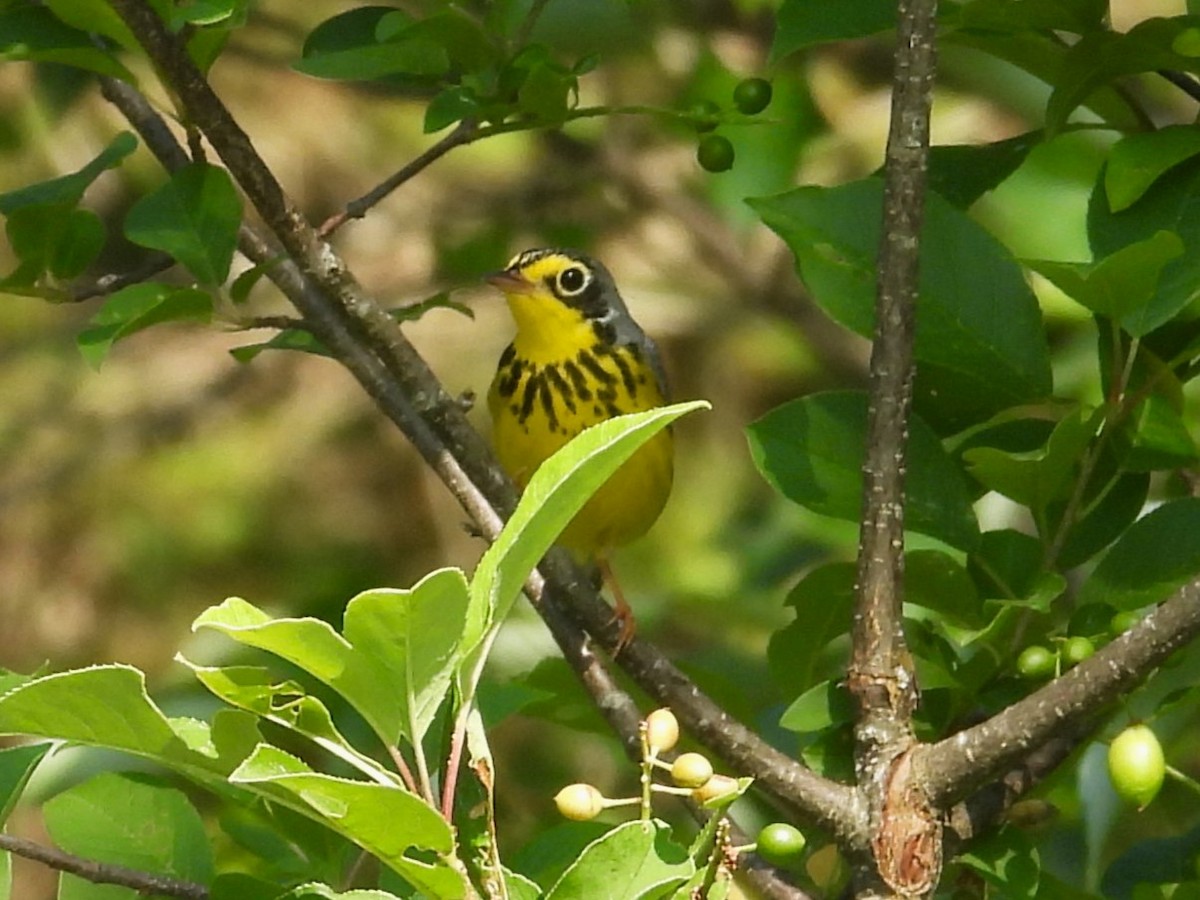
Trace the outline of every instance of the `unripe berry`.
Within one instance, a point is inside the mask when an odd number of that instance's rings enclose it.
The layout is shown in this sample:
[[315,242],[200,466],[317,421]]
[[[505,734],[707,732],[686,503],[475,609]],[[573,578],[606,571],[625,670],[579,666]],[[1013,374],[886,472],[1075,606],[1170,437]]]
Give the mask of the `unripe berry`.
[[739,789],[738,780],[727,775],[715,774],[702,785],[692,790],[692,797],[696,802],[710,806],[726,798],[731,799],[736,796]]
[[1037,680],[1048,678],[1054,674],[1056,660],[1055,656],[1048,648],[1038,645],[1032,645],[1025,648],[1018,657],[1016,665],[1019,673],[1025,678],[1031,680]]
[[763,828],[758,835],[757,844],[757,853],[767,862],[778,867],[785,868],[793,866],[803,853],[807,841],[802,833],[792,825],[785,823],[773,823]]
[[707,758],[699,753],[689,752],[680,755],[673,763],[671,769],[671,776],[676,785],[687,788],[698,788],[704,785],[714,774],[713,766]]
[[555,797],[555,803],[559,811],[564,817],[577,821],[587,821],[596,817],[604,808],[603,798],[599,791],[592,785],[584,783],[575,783],[567,786],[560,790]]
[[646,737],[647,743],[652,753],[657,754],[671,750],[677,744],[680,733],[678,720],[669,708],[660,708],[650,713],[646,719]]
[[1140,810],[1152,801],[1161,787],[1165,776],[1166,764],[1161,745],[1151,728],[1141,724],[1128,727],[1112,741],[1108,755],[1108,770],[1114,787],[1119,796],[1136,804]]

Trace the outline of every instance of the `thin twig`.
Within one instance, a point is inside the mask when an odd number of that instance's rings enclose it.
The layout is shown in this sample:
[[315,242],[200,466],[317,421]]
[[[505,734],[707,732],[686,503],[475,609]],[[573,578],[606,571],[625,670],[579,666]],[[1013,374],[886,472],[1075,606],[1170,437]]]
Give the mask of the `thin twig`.
[[43,864],[53,869],[74,875],[91,883],[117,885],[133,889],[144,895],[160,895],[191,900],[208,900],[209,891],[204,885],[164,875],[142,871],[123,866],[85,858],[12,835],[0,833],[0,849]]
[[157,274],[168,270],[176,265],[176,260],[167,254],[155,252],[149,255],[145,261],[135,269],[126,273],[113,273],[100,276],[90,283],[77,286],[70,293],[70,302],[82,302],[100,296],[106,296],[128,286],[141,283]]

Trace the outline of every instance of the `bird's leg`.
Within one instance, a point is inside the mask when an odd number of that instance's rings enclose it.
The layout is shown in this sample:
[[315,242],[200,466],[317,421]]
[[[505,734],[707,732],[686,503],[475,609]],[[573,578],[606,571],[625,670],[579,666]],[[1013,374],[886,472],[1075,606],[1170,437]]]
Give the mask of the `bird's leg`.
[[636,630],[636,623],[632,609],[625,599],[618,582],[606,556],[601,556],[596,559],[597,566],[603,581],[607,584],[615,602],[613,613],[613,618],[609,621],[621,623],[617,642],[613,650],[614,657],[622,651],[634,637]]

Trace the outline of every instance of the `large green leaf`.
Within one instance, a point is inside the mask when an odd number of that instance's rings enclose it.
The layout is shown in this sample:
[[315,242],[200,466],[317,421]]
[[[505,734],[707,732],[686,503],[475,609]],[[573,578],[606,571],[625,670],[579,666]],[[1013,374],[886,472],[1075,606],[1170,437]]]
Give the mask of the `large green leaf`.
[[[53,797],[43,807],[46,826],[56,845],[65,851],[89,859],[207,885],[213,874],[212,852],[201,817],[182,791],[118,773],[104,772]],[[59,897],[80,898],[88,895],[87,882],[71,884],[75,876],[65,876]]]
[[1064,31],[1082,35],[1104,27],[1104,20],[1108,13],[1108,0],[1037,0],[1033,2],[1014,2],[1010,0],[972,0],[951,9],[948,15],[957,27],[994,31]]
[[1133,524],[1106,554],[1080,591],[1080,603],[1107,603],[1119,610],[1136,610],[1164,600],[1185,583],[1200,576],[1200,498],[1189,497],[1163,504]]
[[1103,259],[1133,245],[1153,239],[1159,232],[1170,232],[1182,239],[1184,252],[1161,267],[1150,301],[1142,304],[1123,325],[1136,328],[1136,334],[1147,334],[1169,321],[1200,295],[1200,158],[1193,158],[1174,167],[1156,179],[1137,201],[1119,211],[1113,211],[1105,185],[1106,174],[1102,172],[1091,194],[1087,220],[1089,240],[1095,259]]
[[22,205],[7,216],[6,231],[13,250],[22,262],[18,270],[3,281],[4,286],[20,287],[32,284],[46,272],[60,279],[71,279],[82,273],[99,255],[105,241],[105,230],[100,218],[92,210],[72,208],[64,204]]
[[587,429],[542,464],[531,477],[514,512],[496,540],[483,555],[471,581],[471,608],[464,645],[468,650],[480,639],[489,625],[503,619],[514,604],[530,572],[586,502],[642,445],[680,416],[710,406],[706,401],[690,401],[644,412],[618,416]]
[[447,861],[454,848],[454,834],[441,814],[402,788],[337,778],[312,771],[299,760],[264,743],[230,777],[231,783],[252,787],[261,794],[300,807],[395,870],[406,879],[435,898],[467,896],[463,876]]
[[317,26],[306,38],[301,58],[293,65],[296,70],[315,77],[342,80],[373,80],[396,75],[422,77],[442,75],[450,69],[450,57],[442,43],[434,36],[421,31],[410,17],[393,7],[365,6],[336,15]]
[[[1052,389],[1049,356],[1037,301],[1010,253],[978,224],[933,193],[928,198],[921,246],[920,283],[915,350],[917,370],[914,400],[917,409],[939,433],[949,433],[987,419],[1000,410],[1046,397]],[[859,334],[870,336],[874,331],[875,263],[879,246],[882,181],[870,179],[833,188],[804,187],[776,196],[749,201],[767,225],[780,234],[795,255],[800,276],[816,300],[833,318]]]
[[113,664],[49,675],[28,682],[0,697],[0,733],[33,736],[122,751],[171,768],[205,784],[221,780],[245,758],[259,738],[242,713],[216,717],[212,728],[193,719],[168,719],[147,695],[144,674],[133,667]]
[[[829,392],[793,400],[775,409],[747,428],[752,455],[759,470],[783,495],[816,513],[856,522],[862,514],[862,461],[864,457],[867,405],[866,394],[854,392]],[[915,415],[910,423],[906,493],[905,528],[937,538],[959,549],[970,549],[978,539],[978,529],[965,479],[932,430]]]
[[664,823],[654,820],[650,822],[631,821],[621,824],[587,846],[545,896],[545,900],[643,900],[669,896],[671,888],[686,882],[695,871],[695,865],[685,849],[671,839],[671,828]]
[[127,214],[124,228],[127,237],[136,244],[168,253],[183,265],[202,283],[213,285],[223,283],[228,274],[237,239],[242,213],[241,199],[228,173],[222,168],[203,163],[193,163],[174,172],[166,184],[139,199]]
[[200,615],[192,627],[214,629],[243,644],[265,650],[298,666],[342,695],[362,715],[386,744],[394,745],[403,737],[413,744],[420,741],[446,695],[458,656],[466,612],[467,588],[463,574],[455,568],[435,571],[409,590],[378,589],[358,595],[347,605],[343,637],[327,623],[314,618],[273,618],[245,601],[234,597]]

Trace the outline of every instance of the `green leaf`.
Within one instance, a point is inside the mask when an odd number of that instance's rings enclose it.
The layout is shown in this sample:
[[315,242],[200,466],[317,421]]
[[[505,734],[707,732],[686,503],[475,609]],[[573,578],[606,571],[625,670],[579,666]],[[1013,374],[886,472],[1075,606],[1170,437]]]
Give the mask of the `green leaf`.
[[1070,114],[1087,99],[1092,92],[1119,77],[1144,72],[1167,70],[1194,72],[1200,71],[1195,56],[1182,54],[1176,49],[1186,49],[1186,36],[1200,25],[1200,16],[1179,16],[1170,18],[1152,18],[1142,21],[1125,33],[1103,30],[1093,31],[1085,35],[1068,50],[1046,110],[1046,131],[1052,136],[1065,125]]
[[310,883],[299,886],[284,894],[276,895],[279,900],[399,900],[395,895],[385,891],[373,889],[359,889],[342,892],[336,891],[327,885],[319,883]]
[[1193,158],[1173,168],[1157,179],[1138,201],[1116,213],[1110,207],[1102,173],[1091,194],[1087,219],[1089,241],[1095,258],[1103,259],[1126,247],[1153,238],[1161,231],[1172,232],[1183,240],[1184,253],[1163,265],[1149,302],[1143,305],[1130,322],[1140,334],[1148,334],[1169,321],[1200,295],[1200,158]]
[[1184,415],[1177,405],[1161,395],[1151,394],[1138,407],[1136,413],[1127,423],[1130,434],[1130,447],[1121,460],[1123,468],[1132,471],[1146,472],[1177,469],[1192,465],[1197,461],[1198,450]]
[[915,550],[905,553],[905,603],[921,607],[935,614],[935,620],[963,629],[978,629],[987,624],[987,618],[973,582],[965,567],[949,554],[936,550]]
[[1168,170],[1200,153],[1200,131],[1192,125],[1172,125],[1153,131],[1125,136],[1113,146],[1109,153],[1104,179],[1104,184],[1110,211],[1117,212],[1126,209],[1143,196],[1152,184]]
[[113,40],[126,50],[136,54],[141,52],[141,46],[136,38],[110,4],[104,0],[46,0],[45,5],[64,23],[86,34],[102,35]]
[[771,636],[768,648],[768,660],[775,679],[790,694],[797,695],[812,686],[815,668],[825,647],[837,637],[848,633],[852,619],[855,567],[853,563],[837,562],[823,565],[811,571],[790,591],[785,603],[794,609],[795,621]]
[[479,103],[473,91],[459,86],[453,86],[435,95],[426,108],[423,129],[426,134],[434,133],[465,118],[475,115],[479,109]]
[[768,61],[773,64],[799,50],[816,45],[865,37],[894,28],[896,20],[895,3],[888,0],[860,0],[847,4],[834,4],[815,2],[811,0],[784,0],[776,16],[776,28]]
[[[20,5],[0,13],[0,60],[24,61],[63,64],[134,83],[137,79],[123,65],[107,52],[97,47],[87,32],[72,28],[62,22],[48,9],[39,5]],[[110,23],[112,18],[104,17]]]
[[292,66],[296,70],[314,77],[338,80],[374,80],[387,76],[404,75],[422,77],[444,75],[450,68],[448,53],[436,39],[422,34],[407,25],[405,14],[391,7],[368,6],[351,10],[328,19],[311,32],[306,39],[300,60]]
[[144,674],[132,667],[114,664],[43,676],[0,696],[0,733],[27,735],[122,751],[172,768],[201,783],[222,782],[252,748],[245,743],[250,734],[242,718],[217,717],[211,730],[194,720],[169,720],[147,695]]
[[43,809],[47,828],[56,845],[69,853],[106,863],[121,865],[152,874],[205,884],[213,877],[213,858],[202,819],[183,792],[135,777],[106,771],[55,796],[45,803]]
[[174,172],[167,184],[139,199],[129,211],[125,221],[125,234],[136,244],[168,253],[186,267],[203,284],[220,284],[226,279],[236,244],[242,213],[241,199],[225,169],[203,163],[192,163]]
[[[116,167],[137,148],[137,138],[130,132],[119,132],[96,157],[76,172],[0,194],[0,213],[7,215],[24,206],[59,205],[74,206],[81,200],[85,191],[103,172]],[[4,17],[0,15],[0,29],[3,25]]]
[[955,207],[965,210],[984,194],[996,187],[1011,175],[1026,159],[1031,151],[1043,141],[1042,131],[1032,131],[1010,138],[981,145],[938,145],[930,148],[929,171],[929,187]]
[[105,230],[100,218],[90,210],[74,209],[62,204],[23,205],[9,214],[5,225],[13,251],[23,262],[17,273],[5,280],[6,284],[30,283],[45,271],[61,279],[70,279],[82,273],[99,254],[104,244]]
[[47,742],[38,744],[28,744],[0,749],[0,828],[7,821],[20,798],[31,775],[51,747]]
[[670,827],[656,819],[649,822],[634,821],[623,823],[587,846],[546,895],[545,900],[596,900],[600,895],[625,900],[646,900],[667,896],[671,888],[687,881],[695,871],[695,865],[684,848],[672,840]]
[[1041,0],[1015,3],[1010,0],[973,0],[958,7],[956,24],[962,28],[1003,31],[1064,31],[1082,35],[1103,28],[1108,11],[1107,0]]
[[958,859],[962,864],[976,872],[1006,898],[1036,898],[1041,874],[1038,850],[1028,837],[1017,828],[1006,827],[988,834],[972,843],[967,851],[959,854]]
[[232,598],[204,612],[193,624],[193,629],[211,628],[243,644],[265,650],[301,668],[336,691],[362,715],[385,743],[393,746],[403,737],[413,744],[420,741],[446,695],[459,654],[467,602],[467,589],[463,574],[455,568],[435,571],[409,590],[378,589],[360,594],[349,602],[345,615],[344,638],[325,622],[312,618],[272,618],[243,600]]
[[472,649],[491,623],[503,620],[516,600],[530,572],[585,503],[641,446],[679,417],[694,410],[711,408],[706,401],[690,401],[644,412],[618,416],[587,429],[542,464],[531,477],[514,512],[500,534],[480,560],[471,582],[471,611],[468,615],[468,630],[463,639],[464,648]]
[[361,594],[350,601],[345,614],[345,634],[357,652],[367,656],[387,673],[386,682],[375,687],[377,703],[397,706],[406,723],[405,732],[413,743],[421,741],[446,697],[460,654],[468,606],[468,588],[463,573],[457,569],[442,569],[432,573],[408,591],[378,589]]
[[[943,44],[969,47],[1024,70],[1045,84],[1054,85],[1061,79],[1070,47],[1061,37],[1051,31],[963,29],[945,32],[941,37]],[[1132,131],[1144,128],[1144,119],[1134,101],[1111,86],[1101,86],[1084,99],[1083,106],[1094,113],[1104,122],[1119,130]],[[1014,4],[1014,9],[1032,6],[1028,1],[1020,4]]]
[[[762,475],[786,497],[814,512],[849,521],[858,521],[862,510],[862,460],[864,456],[867,403],[865,394],[854,392],[830,392],[806,396],[778,407],[747,428],[753,458]],[[915,415],[910,423],[905,518],[906,528],[938,539],[961,549],[969,549],[978,540],[978,528],[963,475],[944,449],[936,435]]]
[[[1072,525],[1058,557],[1057,567],[1066,570],[1081,565],[1118,538],[1143,510],[1150,486],[1150,477],[1148,473],[1128,472],[1117,477],[1094,504],[1084,509],[1082,517]],[[1056,528],[1064,510],[1056,507],[1052,512]]]
[[395,777],[369,757],[358,752],[337,729],[327,708],[318,698],[308,695],[297,682],[275,679],[266,668],[248,666],[205,667],[192,664],[177,653],[176,660],[189,667],[200,682],[216,696],[233,706],[247,711],[306,737],[331,754],[357,769],[372,780],[387,784],[396,783]]
[[853,721],[855,703],[844,686],[834,681],[826,681],[811,688],[794,701],[781,715],[779,723],[782,728],[804,734],[815,734],[825,732],[836,726]]
[[[923,232],[915,352],[917,367],[914,401],[918,412],[940,433],[953,433],[1011,407],[1045,398],[1051,391],[1049,356],[1038,303],[1016,262],[1002,245],[979,225],[936,195],[928,196]],[[780,234],[795,255],[799,274],[816,301],[837,321],[867,338],[874,331],[875,265],[879,242],[882,181],[870,179],[830,188],[804,187],[775,196],[748,201],[767,225]]]
[[452,829],[436,810],[402,788],[341,779],[308,770],[302,762],[273,747],[263,744],[229,777],[230,783],[251,786],[262,794],[303,809],[386,864],[417,887],[436,897],[466,896],[466,886],[462,878],[445,859],[455,850]]
[[535,65],[529,70],[518,91],[517,99],[520,110],[538,120],[548,122],[557,122],[564,118],[568,110],[568,96],[575,83],[574,76],[562,72],[554,65],[544,63]]
[[1160,230],[1147,239],[1128,244],[1097,262],[1091,264],[1032,261],[1028,265],[1055,284],[1065,293],[1096,314],[1117,320],[1127,332],[1136,337],[1141,337],[1160,324],[1150,311],[1162,271],[1169,263],[1183,255],[1185,249],[1183,241],[1174,231]]
[[212,311],[212,298],[206,293],[194,288],[181,288],[157,282],[144,282],[128,286],[110,295],[91,321],[91,325],[78,336],[78,344],[82,355],[97,370],[115,342],[153,325],[169,321],[209,321]]
[[970,473],[985,487],[1029,508],[1039,515],[1053,502],[1069,493],[1082,454],[1096,434],[1103,417],[1104,409],[1088,410],[1078,408],[1057,424],[1044,447],[1032,452],[1011,452],[992,447],[974,447],[963,452],[962,457]]
[[1135,610],[1164,600],[1183,584],[1196,577],[1200,555],[1200,498],[1189,497],[1163,504],[1133,524],[1106,554],[1080,591],[1079,603],[1107,603],[1120,611]]

